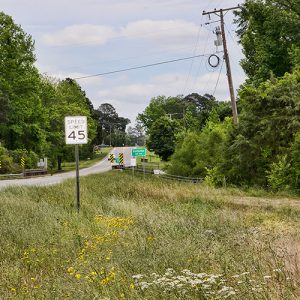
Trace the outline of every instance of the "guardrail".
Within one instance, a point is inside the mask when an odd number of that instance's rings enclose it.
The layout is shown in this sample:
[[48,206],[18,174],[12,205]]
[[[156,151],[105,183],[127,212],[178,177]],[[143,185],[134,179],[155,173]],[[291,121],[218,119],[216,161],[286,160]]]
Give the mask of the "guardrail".
[[[198,177],[187,177],[174,175],[166,174],[155,174],[155,176],[158,176],[163,179],[178,181],[185,182],[195,183],[199,183],[203,182],[203,179]],[[143,169],[138,167],[133,170],[136,172],[148,174],[154,175],[154,170],[148,169],[146,167],[144,171]],[[131,169],[131,167],[128,167],[124,169],[128,169],[127,170]]]
[[0,177],[14,177],[21,176],[19,177],[23,176],[23,173],[18,173],[20,174],[0,174]]
[[43,169],[26,169],[24,173],[24,177],[29,177],[33,176],[46,175],[48,173],[47,170]]
[[199,183],[200,183],[204,180],[201,178],[196,178],[180,176],[173,175],[167,174],[158,174],[160,175],[156,175],[159,176],[161,178],[172,180],[180,181],[184,182]]
[[0,178],[5,178],[5,177],[10,178],[21,177],[19,178],[27,177],[38,176],[42,175],[46,175],[48,173],[47,170],[43,169],[27,169],[26,168],[25,173],[11,174],[0,174]]

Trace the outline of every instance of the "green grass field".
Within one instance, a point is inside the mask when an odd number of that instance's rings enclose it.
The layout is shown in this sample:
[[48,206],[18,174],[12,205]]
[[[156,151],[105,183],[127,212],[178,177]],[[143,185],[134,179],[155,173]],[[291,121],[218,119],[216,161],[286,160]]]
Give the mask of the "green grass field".
[[0,192],[0,231],[1,235],[0,256],[0,299],[210,299],[300,299],[300,258],[299,254],[300,242],[300,199],[255,197],[237,190],[213,189],[202,185],[182,184],[160,180],[149,176],[144,180],[138,176],[133,178],[130,173],[116,171],[81,178],[82,210],[78,215],[75,206],[75,179],[59,185],[39,188],[10,188]]

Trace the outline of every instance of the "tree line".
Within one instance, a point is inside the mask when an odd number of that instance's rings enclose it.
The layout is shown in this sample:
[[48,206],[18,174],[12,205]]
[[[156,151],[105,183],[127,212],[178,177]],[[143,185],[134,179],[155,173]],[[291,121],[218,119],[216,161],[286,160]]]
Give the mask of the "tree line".
[[20,163],[22,156],[25,160],[25,168],[35,168],[39,158],[48,157],[49,167],[53,169],[61,169],[62,161],[74,159],[72,147],[65,145],[64,130],[64,116],[81,115],[87,116],[89,132],[89,143],[81,147],[81,158],[93,157],[94,146],[103,144],[115,146],[119,146],[128,143],[141,143],[143,135],[141,128],[131,127],[131,131],[128,135],[125,130],[131,120],[119,116],[114,107],[108,103],[103,103],[96,110],[78,83],[70,78],[60,80],[40,74],[35,66],[34,42],[31,36],[23,31],[21,27],[15,24],[12,18],[0,11],[0,127],[0,173],[20,172],[21,168]]
[[237,101],[239,116],[239,125],[233,125],[228,103],[220,103],[208,95],[201,96],[194,94],[184,97],[157,97],[153,99],[143,113],[137,117],[145,128],[149,136],[146,144],[168,162],[168,173],[186,176],[198,176],[204,178],[207,183],[215,185],[231,184],[239,186],[256,186],[267,187],[277,190],[299,190],[300,186],[300,43],[299,29],[300,21],[300,11],[299,0],[247,0],[236,13],[235,21],[238,26],[238,34],[245,58],[240,62],[247,76],[245,83],[239,88]]

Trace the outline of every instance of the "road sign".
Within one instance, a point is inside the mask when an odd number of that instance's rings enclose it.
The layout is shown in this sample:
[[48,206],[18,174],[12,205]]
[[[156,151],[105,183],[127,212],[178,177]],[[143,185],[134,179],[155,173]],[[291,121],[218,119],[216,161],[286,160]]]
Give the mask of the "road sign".
[[119,153],[119,163],[123,165],[124,163],[124,154],[123,153]]
[[146,156],[146,148],[133,148],[132,151],[132,157],[145,156]]
[[132,167],[136,167],[136,158],[131,158],[131,165]]
[[119,158],[115,158],[115,163],[120,164],[120,159]]
[[75,150],[76,172],[76,186],[77,210],[79,214],[80,208],[80,195],[79,162],[79,144],[87,144],[88,142],[87,121],[87,117],[85,116],[68,116],[66,117],[65,118],[65,138],[66,144],[71,144],[75,145]]
[[75,144],[73,145],[80,144],[86,144],[88,143],[87,122],[87,117],[85,116],[67,116],[69,117],[65,117],[65,138],[66,144]]
[[25,166],[25,159],[23,156],[21,159],[21,165],[23,169]]
[[114,159],[114,154],[110,154],[108,160],[112,163],[113,163],[115,158]]

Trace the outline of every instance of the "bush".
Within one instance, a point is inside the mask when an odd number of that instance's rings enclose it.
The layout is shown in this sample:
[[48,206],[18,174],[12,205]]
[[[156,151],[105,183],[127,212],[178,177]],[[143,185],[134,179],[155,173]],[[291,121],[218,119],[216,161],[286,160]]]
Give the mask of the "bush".
[[12,157],[9,156],[9,151],[5,148],[1,146],[0,147],[0,160],[1,164],[0,173],[1,174],[11,173],[13,169],[13,161]]
[[270,171],[267,171],[267,177],[268,183],[272,189],[277,190],[288,190],[291,188],[292,178],[293,177],[291,173],[291,164],[288,160],[287,155],[283,155],[278,158],[278,161],[271,164]]

